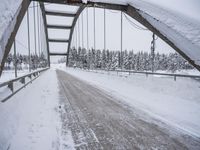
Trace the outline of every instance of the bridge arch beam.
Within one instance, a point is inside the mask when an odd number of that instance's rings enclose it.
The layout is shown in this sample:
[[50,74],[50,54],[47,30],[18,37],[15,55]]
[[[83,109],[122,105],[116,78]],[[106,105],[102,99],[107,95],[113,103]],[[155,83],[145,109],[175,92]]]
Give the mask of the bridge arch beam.
[[72,27],[70,31],[69,40],[67,51],[67,56],[66,65],[68,65],[69,61],[69,53],[71,46],[72,38],[76,24],[79,17],[82,12],[86,6],[85,5],[81,5],[78,10],[72,23]]
[[[34,1],[47,2],[60,4],[64,4],[76,6],[80,6],[77,12],[73,22],[72,28],[70,32],[69,41],[67,51],[67,64],[68,62],[69,51],[71,46],[72,37],[77,20],[81,13],[84,9],[85,7],[89,7],[104,8],[109,9],[122,11],[136,20],[147,28],[154,33],[168,44],[184,58],[193,66],[198,70],[200,71],[200,66],[197,64],[186,54],[171,40],[168,38],[162,33],[153,25],[140,14],[138,9],[132,6],[128,5],[111,4],[107,3],[95,2],[90,2],[90,1],[86,4],[82,3],[82,0],[31,0]],[[18,14],[17,19],[17,21],[14,27],[14,29],[7,43],[5,48],[5,52],[3,57],[3,61],[1,62],[0,71],[0,75],[2,71],[5,63],[5,61],[9,53],[18,29],[29,5],[30,4],[30,0],[23,0],[21,9]]]
[[[84,4],[84,7],[89,7],[104,8],[108,9],[121,11],[125,13],[135,20],[142,24],[144,26],[155,34],[164,41],[170,46],[185,59],[193,66],[199,71],[200,71],[200,66],[198,65],[186,54],[174,43],[157,29],[147,20],[139,13],[138,9],[130,5],[125,5],[113,4],[97,2],[89,2],[86,4]],[[80,3],[76,3],[77,6]],[[70,48],[69,46],[68,50],[68,52]]]

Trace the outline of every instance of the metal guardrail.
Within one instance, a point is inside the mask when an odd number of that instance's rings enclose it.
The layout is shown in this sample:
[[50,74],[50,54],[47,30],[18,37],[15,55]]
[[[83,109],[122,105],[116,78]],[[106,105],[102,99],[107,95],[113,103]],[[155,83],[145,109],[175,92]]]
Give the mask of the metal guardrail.
[[179,77],[187,78],[200,79],[200,76],[196,75],[191,75],[177,74],[160,73],[152,72],[144,72],[140,71],[126,70],[109,70],[95,69],[97,71],[103,71],[112,72],[116,72],[117,74],[121,72],[122,73],[129,73],[129,75],[134,74],[142,74],[147,76],[149,75],[153,75],[168,76],[173,77],[176,82],[176,78]]
[[[40,73],[45,71],[49,69],[50,68],[43,68],[45,69],[41,69],[30,73],[14,79],[1,83],[0,84],[0,88],[7,86],[10,89],[12,93],[10,95],[6,97],[1,100],[0,100],[1,102],[5,102],[14,95],[26,86],[37,78],[39,77]],[[17,89],[15,91],[14,86],[14,82],[18,82],[17,81],[21,82],[23,85]],[[26,80],[27,76],[30,80],[27,83]]]

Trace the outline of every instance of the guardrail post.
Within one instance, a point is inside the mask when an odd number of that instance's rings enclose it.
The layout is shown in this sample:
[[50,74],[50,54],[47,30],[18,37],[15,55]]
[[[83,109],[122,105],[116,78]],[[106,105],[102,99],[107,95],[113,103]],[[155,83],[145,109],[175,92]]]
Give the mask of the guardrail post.
[[13,82],[11,82],[8,84],[8,88],[13,92],[14,92]]
[[146,77],[148,78],[148,73],[146,73]]
[[32,76],[31,75],[27,76],[30,78],[28,79],[32,79]]
[[174,77],[174,81],[176,81],[176,74]]
[[25,77],[23,78],[21,78],[20,81],[22,84],[25,84]]

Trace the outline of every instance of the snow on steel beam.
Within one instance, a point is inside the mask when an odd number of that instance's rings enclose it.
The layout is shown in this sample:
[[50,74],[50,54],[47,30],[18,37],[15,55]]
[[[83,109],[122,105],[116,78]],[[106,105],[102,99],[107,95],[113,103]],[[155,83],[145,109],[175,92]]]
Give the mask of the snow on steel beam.
[[[180,48],[181,46],[177,44],[174,43],[180,39],[174,38],[176,39],[174,39],[167,37],[167,35],[170,36],[167,32],[175,32],[173,30],[171,31],[169,27],[167,27],[167,25],[163,23],[158,20],[157,20],[150,15],[145,13],[138,9],[132,6],[128,5],[126,13],[134,19],[136,20],[147,28],[154,33],[168,44],[175,50],[184,58],[192,65],[198,70],[200,71],[200,65],[195,62],[192,58],[183,51],[183,48]],[[166,27],[167,29],[167,30],[163,32],[162,29]],[[179,36],[179,34],[178,33],[174,33],[176,34],[172,36]],[[185,38],[182,38],[182,40],[185,40]],[[179,44],[184,44],[180,42]],[[158,27],[155,26],[160,26],[160,28]],[[191,50],[192,52],[192,49]]]
[[31,0],[33,1],[37,1],[50,3],[61,4],[75,5],[81,5],[82,4],[82,0]]
[[69,41],[67,52],[67,56],[66,65],[68,65],[69,55],[69,53],[71,45],[72,37],[76,23],[78,19],[78,18],[83,10],[84,10],[85,6],[83,5],[81,6],[80,6],[73,21],[72,24],[72,29],[70,30]]
[[116,3],[112,4],[114,3],[107,1],[109,2],[105,1],[99,2],[91,1],[87,1],[87,3],[85,2],[84,4],[83,0],[31,0],[33,1],[37,1],[51,3],[60,4],[64,4],[71,5],[80,6],[85,5],[86,8],[86,6],[89,7],[93,7],[95,6],[97,8],[103,8],[115,10],[122,10],[126,9],[126,5],[118,4]]
[[42,12],[42,16],[44,24],[44,28],[46,41],[47,48],[48,58],[48,66],[50,66],[50,62],[49,49],[48,35],[47,24],[47,19],[45,14],[45,10],[44,3],[41,3],[40,1],[40,7]]
[[[194,42],[198,39],[196,38],[192,39],[190,38],[191,34],[187,34],[188,28],[181,24],[182,23],[178,24],[186,30],[187,31],[183,32],[179,30],[178,31],[168,24],[162,17],[158,18],[157,17],[159,14],[159,10],[157,14],[156,12],[156,17],[154,17],[155,14],[154,9],[158,8],[152,5],[150,8],[145,7],[146,2],[145,2],[134,0],[134,2],[129,5],[125,6],[129,3],[123,3],[126,5],[116,4],[112,3],[116,1],[110,1],[102,0],[101,2],[87,1],[87,3],[83,3],[82,0],[35,0],[33,1],[47,2],[61,4],[74,5],[88,7],[92,7],[94,6],[98,8],[103,8],[116,10],[120,10],[126,13],[146,27],[153,32],[167,43],[173,48],[181,55],[191,64],[200,71],[200,55],[198,42]],[[6,59],[15,36],[22,19],[28,6],[30,2],[29,0],[23,0],[22,6],[18,14],[17,19],[17,23],[15,24],[14,31],[11,35],[10,38],[9,42],[7,42],[5,53],[0,68],[1,68],[0,72],[0,74],[2,70]],[[73,24],[70,35],[73,33]],[[71,41],[71,37],[69,40],[69,45],[70,47]],[[199,32],[199,28],[197,28],[198,30]],[[176,19],[175,22],[176,23]]]

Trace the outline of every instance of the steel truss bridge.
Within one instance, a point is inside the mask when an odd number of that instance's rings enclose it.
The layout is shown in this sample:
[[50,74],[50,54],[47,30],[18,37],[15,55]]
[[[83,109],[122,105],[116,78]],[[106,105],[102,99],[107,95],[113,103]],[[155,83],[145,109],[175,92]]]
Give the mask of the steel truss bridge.
[[[195,61],[191,59],[191,57],[184,52],[181,47],[176,44],[172,40],[168,38],[162,33],[159,30],[156,26],[152,24],[140,14],[138,8],[135,7],[131,5],[127,5],[115,4],[109,2],[105,3],[101,2],[88,1],[87,3],[83,3],[82,0],[31,0],[35,1],[39,2],[40,8],[41,9],[44,26],[46,42],[48,58],[48,62],[50,62],[50,56],[58,55],[67,57],[67,64],[68,66],[69,49],[70,51],[75,26],[80,15],[84,9],[88,7],[103,8],[113,10],[117,10],[122,12],[128,15],[140,23],[159,37],[163,40],[168,44],[182,56],[192,65],[197,69],[200,71],[200,67]],[[7,58],[12,46],[14,41],[15,41],[15,37],[22,21],[26,13],[31,2],[32,1],[30,0],[22,0],[22,2],[16,18],[16,22],[15,22],[13,30],[5,46],[5,48],[3,58],[1,63],[0,74],[1,74],[5,64],[6,58]],[[45,9],[44,4],[45,3],[51,3],[68,5],[73,6],[77,6],[78,8],[76,12],[74,13],[70,13],[58,11],[50,11]],[[72,24],[70,25],[55,25],[47,24],[47,15],[54,16],[68,17],[73,18]],[[68,39],[59,39],[49,38],[48,33],[48,29],[60,29],[69,30],[70,34]],[[61,53],[55,52],[57,53],[50,52],[49,47],[49,43],[51,42],[62,43],[68,43],[67,51],[65,53]]]

